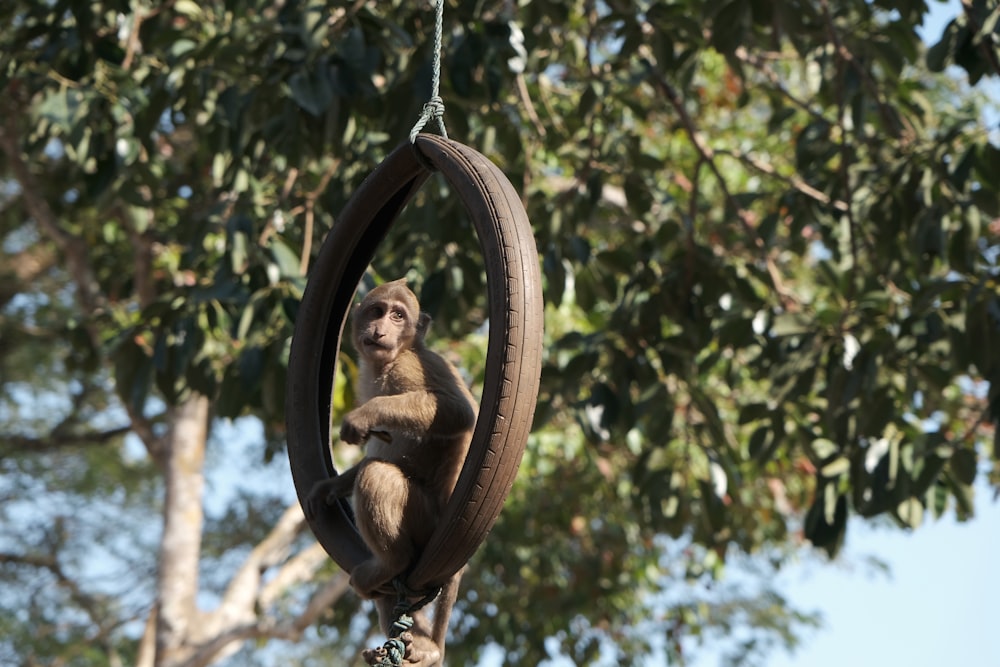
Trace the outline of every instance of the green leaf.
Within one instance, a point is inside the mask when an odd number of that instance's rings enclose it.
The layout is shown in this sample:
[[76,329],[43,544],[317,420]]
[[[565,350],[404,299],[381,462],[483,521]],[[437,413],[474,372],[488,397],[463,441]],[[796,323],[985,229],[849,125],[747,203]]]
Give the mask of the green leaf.
[[954,20],[948,24],[939,40],[927,50],[926,59],[927,66],[931,71],[938,72],[942,72],[949,65],[953,63],[953,53],[955,41],[955,37],[958,27]]
[[173,11],[181,15],[186,16],[194,20],[199,20],[202,16],[202,10],[198,3],[193,0],[176,0],[173,6]]
[[963,448],[956,450],[949,461],[949,468],[957,480],[963,485],[970,486],[974,483],[977,472],[977,458],[975,452],[970,449]]
[[924,508],[921,502],[915,497],[909,497],[900,502],[896,509],[896,516],[911,529],[919,528],[922,522]]
[[[42,101],[37,110],[37,114],[42,118],[64,129],[68,130],[72,127],[75,114],[71,106],[69,94],[64,88],[51,93]],[[78,99],[74,93],[73,100]]]
[[818,489],[813,503],[806,514],[804,526],[804,534],[814,546],[824,549],[831,558],[835,556],[842,545],[846,532],[848,512],[846,496],[836,493],[834,483],[826,483]]
[[734,51],[743,41],[744,32],[747,27],[749,16],[749,4],[743,0],[732,0],[721,5],[712,22],[711,45],[722,53],[728,53]]
[[296,71],[289,79],[289,85],[293,98],[297,104],[314,116],[319,117],[324,113],[333,101],[334,95],[328,76],[318,63],[310,69]]
[[804,315],[799,313],[782,313],[773,318],[770,331],[772,335],[779,337],[800,335],[812,331],[814,325],[812,321]]
[[753,422],[770,416],[771,410],[767,403],[760,403],[752,403],[741,406],[739,414],[738,423],[741,425]]
[[[179,59],[196,48],[197,44],[192,40],[186,39],[181,39],[174,41],[170,48],[170,55],[175,59]],[[191,4],[196,4],[192,2]]]
[[760,426],[753,432],[748,443],[748,452],[750,457],[759,463],[765,463],[773,453],[772,445],[775,441],[774,432],[769,426]]
[[820,474],[826,478],[835,478],[847,472],[850,468],[850,460],[846,457],[840,456],[825,464],[820,470]]
[[824,438],[818,438],[813,440],[810,446],[813,455],[815,459],[822,462],[826,462],[836,455],[839,449],[835,443],[828,439]]
[[277,237],[273,237],[270,244],[271,253],[282,277],[294,278],[300,276],[300,269],[299,258],[297,254],[291,250],[283,240]]
[[143,349],[129,340],[121,344],[115,354],[115,382],[118,393],[129,407],[139,414],[143,414],[154,371],[154,366],[152,360]]

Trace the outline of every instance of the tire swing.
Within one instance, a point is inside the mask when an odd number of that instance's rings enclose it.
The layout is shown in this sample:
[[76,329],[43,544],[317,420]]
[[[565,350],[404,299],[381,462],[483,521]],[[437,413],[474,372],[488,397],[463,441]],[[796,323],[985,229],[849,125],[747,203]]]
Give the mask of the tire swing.
[[[436,589],[462,568],[483,541],[497,519],[517,473],[532,422],[539,384],[543,321],[541,286],[536,247],[527,215],[513,186],[493,163],[472,148],[436,135],[421,134],[394,150],[355,191],[320,250],[298,311],[289,361],[286,407],[290,464],[297,495],[302,506],[314,484],[336,473],[330,454],[331,397],[341,339],[354,294],[378,246],[406,204],[434,170],[440,171],[463,203],[473,223],[486,264],[490,327],[483,394],[470,450],[452,496],[428,545],[402,583],[406,590],[422,592]],[[348,502],[342,500],[309,523],[321,546],[348,573],[370,555],[356,528]]]

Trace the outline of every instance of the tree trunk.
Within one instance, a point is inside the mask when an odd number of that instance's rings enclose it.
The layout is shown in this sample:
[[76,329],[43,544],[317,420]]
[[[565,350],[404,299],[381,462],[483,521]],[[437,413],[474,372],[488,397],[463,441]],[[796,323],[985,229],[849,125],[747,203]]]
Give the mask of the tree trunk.
[[153,664],[157,667],[166,667],[182,662],[194,648],[187,644],[192,628],[197,622],[196,596],[198,589],[198,571],[203,521],[204,458],[208,431],[210,402],[206,396],[195,394],[170,411],[170,429],[167,439],[167,461],[163,535],[161,543],[157,586],[158,596],[156,615],[156,654]]

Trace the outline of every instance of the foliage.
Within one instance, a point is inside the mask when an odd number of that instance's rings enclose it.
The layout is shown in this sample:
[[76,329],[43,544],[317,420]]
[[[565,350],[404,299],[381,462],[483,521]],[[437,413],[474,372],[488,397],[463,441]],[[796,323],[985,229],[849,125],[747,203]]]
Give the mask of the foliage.
[[[470,662],[492,643],[513,663],[535,664],[558,652],[579,664],[626,661],[657,651],[682,664],[693,637],[740,622],[791,645],[803,617],[766,591],[757,598],[663,599],[665,588],[717,579],[739,553],[781,562],[803,539],[835,556],[851,516],[888,516],[907,529],[948,511],[971,518],[976,479],[1000,485],[1000,346],[1000,276],[998,268],[1000,141],[983,122],[990,103],[972,85],[1000,76],[1000,6],[988,0],[966,1],[938,41],[926,49],[917,32],[929,9],[924,0],[816,1],[451,2],[446,7],[443,95],[449,135],[490,155],[520,189],[535,230],[545,282],[547,343],[542,395],[525,467],[500,523],[471,566],[450,651],[455,663]],[[164,483],[180,475],[167,444],[192,396],[209,396],[217,432],[231,419],[261,425],[250,453],[209,442],[205,576],[201,604],[222,606],[240,562],[281,523],[278,505],[292,497],[282,474],[285,370],[291,331],[310,262],[353,189],[409,130],[429,92],[433,12],[410,1],[327,3],[316,0],[128,3],[117,0],[8,1],[0,9],[0,169],[0,471],[1,659],[17,663],[113,664],[138,660],[144,624],[162,585],[154,578],[161,536],[149,517],[172,511]],[[441,182],[431,180],[381,247],[372,272],[380,278],[411,276],[435,321],[433,338],[481,382],[485,279],[478,248],[466,216]],[[346,596],[309,636],[328,655],[351,655],[371,622]],[[276,632],[280,621],[302,613],[317,585],[298,581],[260,608],[248,640],[299,639],[303,629]],[[734,648],[735,661],[760,658],[764,639]],[[219,490],[235,475],[246,485],[228,494]],[[336,405],[350,403],[348,382]]]

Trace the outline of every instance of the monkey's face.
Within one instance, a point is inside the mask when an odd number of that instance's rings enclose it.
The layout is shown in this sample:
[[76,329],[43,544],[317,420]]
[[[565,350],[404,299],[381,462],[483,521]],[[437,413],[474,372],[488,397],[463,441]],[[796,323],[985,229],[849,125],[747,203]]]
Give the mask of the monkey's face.
[[356,309],[353,325],[354,341],[358,352],[367,359],[380,367],[394,360],[400,352],[414,347],[422,338],[428,317],[420,313],[419,304],[415,296],[401,280],[374,288]]

